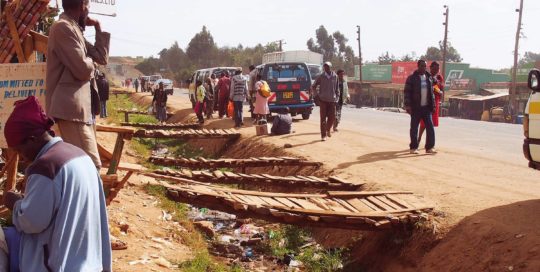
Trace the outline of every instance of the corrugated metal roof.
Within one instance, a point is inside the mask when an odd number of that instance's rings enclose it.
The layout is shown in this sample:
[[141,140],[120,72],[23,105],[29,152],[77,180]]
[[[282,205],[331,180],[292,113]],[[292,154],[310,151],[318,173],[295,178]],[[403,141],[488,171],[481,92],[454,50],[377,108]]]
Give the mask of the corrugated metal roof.
[[471,101],[483,101],[488,100],[495,99],[507,96],[510,95],[507,93],[500,93],[496,94],[485,96],[470,94],[469,95],[455,96],[451,97],[450,99],[464,100]]

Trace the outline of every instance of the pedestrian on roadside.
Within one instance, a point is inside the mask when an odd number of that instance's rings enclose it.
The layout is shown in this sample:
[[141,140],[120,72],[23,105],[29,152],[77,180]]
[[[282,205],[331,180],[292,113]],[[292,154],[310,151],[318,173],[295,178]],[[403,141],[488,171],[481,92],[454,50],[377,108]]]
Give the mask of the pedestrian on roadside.
[[215,86],[214,81],[211,77],[216,75],[212,74],[211,76],[206,79],[205,90],[206,90],[205,95],[205,108],[204,108],[206,116],[207,119],[211,119],[213,117],[214,107],[215,98],[214,94]]
[[[438,62],[434,61],[430,65],[430,75],[433,82],[433,89],[435,100],[435,110],[432,115],[433,126],[438,128],[439,123],[439,119],[441,100],[444,90],[444,77],[440,73],[440,66]],[[425,130],[425,125],[423,120],[421,120],[419,134],[418,139],[418,143],[420,143],[422,138],[423,133]]]
[[143,77],[142,76],[140,82],[141,92],[146,92],[146,79]]
[[249,68],[249,95],[248,100],[252,117],[255,117],[254,109],[254,105],[256,97],[255,83],[256,85],[257,81],[257,77],[258,71],[256,70],[254,65],[250,65]]
[[219,90],[217,86],[218,86],[219,79],[218,79],[216,74],[214,72],[211,76],[211,78],[213,86],[213,98],[214,96],[213,111],[215,112],[219,112],[219,103],[218,99],[219,95]]
[[273,117],[273,122],[271,130],[271,134],[274,135],[281,135],[290,134],[292,130],[292,118],[288,111],[290,111],[288,107],[285,107],[278,110],[278,114],[277,115]]
[[92,159],[81,149],[64,141],[59,137],[53,137],[54,133],[51,129],[54,123],[51,117],[47,116],[35,96],[31,96],[23,100],[15,102],[15,107],[5,124],[4,134],[8,147],[17,152],[21,158],[30,163],[26,170],[26,184],[23,195],[12,191],[4,192],[3,203],[11,212],[11,221],[14,227],[9,227],[4,230],[9,249],[12,271],[112,271],[112,256],[105,197],[99,172],[94,166]]
[[406,111],[410,114],[411,118],[410,125],[410,154],[419,154],[418,147],[418,129],[420,120],[423,120],[426,128],[427,136],[425,147],[427,154],[435,154],[436,150],[434,149],[435,143],[435,134],[432,119],[432,114],[435,109],[435,101],[431,76],[426,70],[427,68],[427,64],[425,60],[419,60],[417,63],[417,70],[407,78],[404,91],[404,103]]
[[266,117],[270,112],[268,102],[268,95],[270,92],[269,87],[266,81],[262,80],[262,75],[258,74],[257,76],[256,74],[255,93],[254,116],[255,120],[254,123],[257,123],[258,120],[266,119]]
[[200,124],[204,124],[204,118],[205,104],[206,90],[201,80],[197,80],[196,83],[196,101],[195,110],[198,120]]
[[100,103],[100,118],[104,118],[108,117],[107,108],[107,102],[109,99],[109,83],[104,73],[102,73],[98,76],[96,81],[99,95]]
[[220,78],[216,87],[218,90],[219,94],[218,98],[219,110],[219,118],[222,119],[226,114],[228,118],[227,107],[229,101],[231,80],[229,79],[229,75],[228,71],[226,71],[221,73],[221,78]]
[[139,81],[137,77],[134,82],[135,91],[138,92],[139,86]]
[[338,89],[339,93],[338,97],[338,101],[336,105],[336,119],[333,126],[333,130],[334,132],[338,132],[338,126],[341,120],[343,104],[347,102],[350,97],[349,94],[347,82],[344,76],[344,70],[341,69],[337,71],[338,79]]
[[246,78],[242,74],[242,70],[236,70],[235,75],[231,80],[230,94],[229,99],[233,102],[234,108],[234,116],[233,116],[235,123],[235,128],[239,128],[244,125],[243,120],[243,103],[247,100],[249,96],[248,89],[248,83]]
[[[319,105],[320,109],[320,128],[322,141],[326,141],[327,137],[332,137],[330,130],[332,128],[335,121],[336,113],[336,104],[339,98],[338,87],[338,77],[336,73],[331,70],[332,64],[329,62],[325,62],[323,66],[324,70],[322,74],[317,78],[312,87],[312,90],[315,94],[315,99]],[[317,87],[319,88],[317,92]]]
[[164,89],[164,85],[162,81],[161,83],[160,81],[158,89],[155,90],[154,93],[153,103],[156,110],[156,120],[157,118],[160,124],[164,124],[166,122],[167,118],[166,104],[168,99],[167,94]]
[[[65,142],[72,144],[84,150],[92,159],[97,168],[102,167],[98,151],[96,137],[92,119],[91,94],[90,80],[96,68],[94,62],[101,65],[107,65],[110,38],[110,34],[102,31],[100,22],[89,17],[89,0],[63,0],[62,4],[64,11],[51,27],[49,35],[47,52],[46,85],[46,111],[49,116],[55,119],[62,137]],[[94,26],[96,33],[94,46],[85,40],[83,33],[86,26]]]

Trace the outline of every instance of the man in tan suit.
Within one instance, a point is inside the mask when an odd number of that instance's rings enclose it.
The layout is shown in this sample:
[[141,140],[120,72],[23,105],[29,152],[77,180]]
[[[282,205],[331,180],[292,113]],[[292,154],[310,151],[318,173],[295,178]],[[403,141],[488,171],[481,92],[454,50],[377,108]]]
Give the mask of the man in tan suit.
[[[110,33],[102,32],[99,21],[89,18],[89,0],[62,0],[64,10],[59,19],[51,27],[48,44],[46,85],[46,110],[48,115],[53,117],[58,125],[63,140],[81,148],[91,157],[97,168],[101,166],[93,123],[94,123],[91,108],[91,95],[90,82],[95,70],[94,62],[101,65],[107,65],[110,37]],[[96,31],[96,41],[94,46],[85,40],[83,33],[86,26],[94,26]]]

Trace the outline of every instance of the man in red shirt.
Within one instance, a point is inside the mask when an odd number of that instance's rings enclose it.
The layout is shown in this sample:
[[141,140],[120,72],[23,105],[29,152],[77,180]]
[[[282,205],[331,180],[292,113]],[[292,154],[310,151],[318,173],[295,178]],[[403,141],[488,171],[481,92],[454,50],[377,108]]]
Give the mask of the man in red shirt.
[[218,82],[216,87],[219,93],[218,102],[219,118],[222,119],[227,113],[227,107],[229,99],[230,91],[230,86],[231,82],[229,77],[229,73],[226,71],[221,73],[221,77]]

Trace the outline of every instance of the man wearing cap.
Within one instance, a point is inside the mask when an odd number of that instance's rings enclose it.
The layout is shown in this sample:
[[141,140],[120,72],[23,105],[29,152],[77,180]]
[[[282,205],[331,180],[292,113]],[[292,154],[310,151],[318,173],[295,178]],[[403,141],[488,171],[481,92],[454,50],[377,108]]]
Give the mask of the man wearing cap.
[[14,150],[25,160],[31,163],[26,170],[27,181],[24,196],[11,191],[5,193],[4,205],[12,211],[12,223],[20,234],[20,250],[9,254],[18,254],[20,271],[112,271],[111,251],[105,199],[99,174],[89,156],[80,148],[64,142],[58,137],[52,137],[51,127],[54,123],[52,119],[46,115],[35,97],[31,96],[24,100],[16,102],[14,110],[6,122],[4,132],[8,146]]
[[[48,41],[48,46],[46,78],[46,113],[55,119],[62,137],[65,141],[81,148],[91,157],[96,167],[101,167],[93,123],[91,105],[90,81],[95,69],[95,63],[106,66],[108,57],[110,34],[102,31],[99,21],[92,19],[88,17],[89,7],[89,0],[62,0],[64,11],[56,22],[52,25]],[[86,26],[94,26],[96,34],[94,46],[85,40],[83,33]]]
[[[313,92],[316,92],[315,97],[320,107],[320,128],[322,141],[326,141],[327,137],[332,137],[330,130],[332,128],[335,121],[336,113],[336,104],[339,98],[338,81],[338,77],[336,73],[331,70],[332,64],[329,62],[325,62],[323,66],[324,72],[317,78],[312,87]],[[318,93],[317,91],[317,87],[319,87]]]

